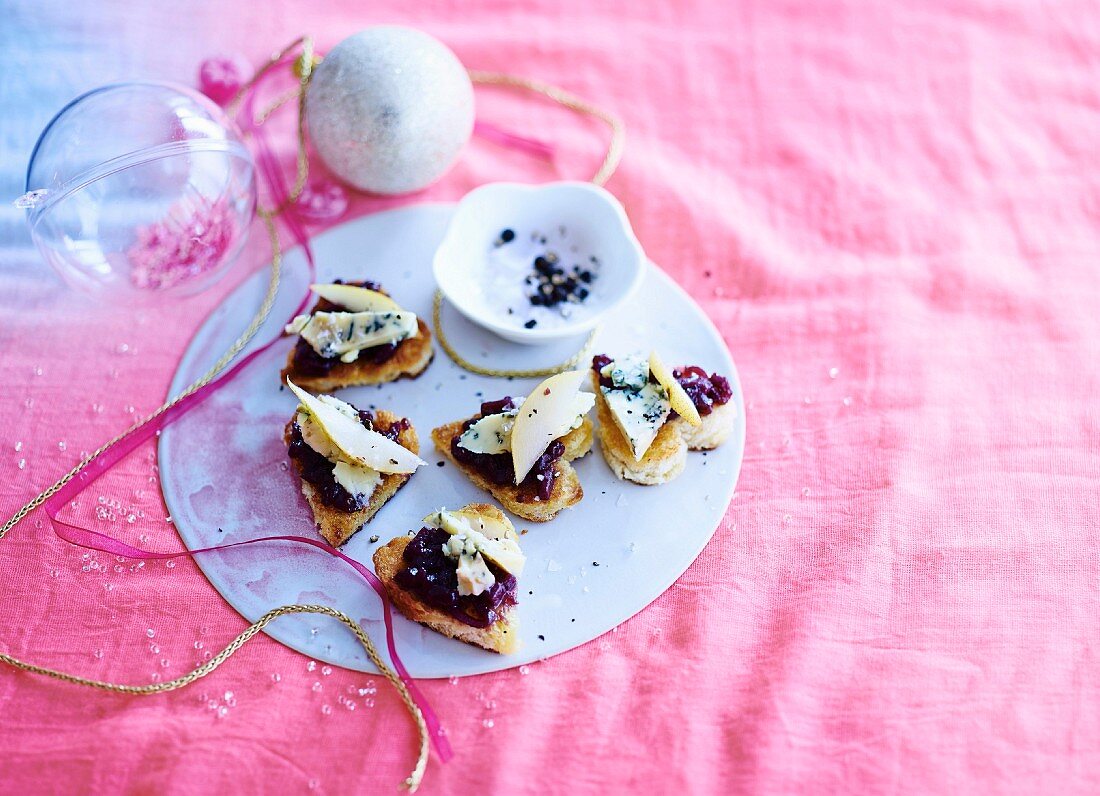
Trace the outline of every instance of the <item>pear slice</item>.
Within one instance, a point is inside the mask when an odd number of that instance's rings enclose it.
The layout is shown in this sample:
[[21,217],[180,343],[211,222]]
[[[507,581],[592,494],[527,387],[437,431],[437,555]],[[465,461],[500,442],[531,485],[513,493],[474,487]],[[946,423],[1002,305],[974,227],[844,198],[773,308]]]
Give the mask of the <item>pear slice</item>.
[[513,526],[504,518],[498,518],[485,515],[476,510],[465,508],[451,512],[454,516],[466,519],[472,528],[490,539],[514,539],[515,533]]
[[[519,409],[511,433],[511,448],[516,485],[520,484],[551,442],[569,432],[576,424],[579,404],[574,399],[588,372],[579,370],[565,372],[549,377],[532,390]],[[586,414],[592,404],[587,402],[587,407],[582,414]]]
[[423,522],[429,526],[445,530],[452,534],[464,534],[470,531],[475,531],[490,539],[516,539],[514,528],[506,518],[497,518],[483,514],[475,509],[464,508],[451,511],[443,509],[433,512],[424,518]]
[[309,287],[318,296],[334,304],[342,306],[349,312],[401,312],[400,306],[385,294],[359,286],[343,284],[313,284]]
[[656,351],[652,351],[649,360],[650,371],[660,384],[666,389],[672,410],[681,416],[692,426],[702,426],[702,420],[693,402],[682,387],[659,357]]
[[333,445],[335,453],[350,464],[365,466],[384,473],[412,473],[425,462],[409,450],[379,433],[366,428],[356,420],[343,413],[336,407],[313,396],[298,387],[288,377],[287,384],[315,424],[328,438]]
[[522,575],[526,560],[525,556],[520,550],[518,543],[509,539],[491,539],[483,537],[476,542],[478,551],[487,559],[491,560],[507,572],[518,577]]
[[[465,510],[451,511],[441,509],[423,518],[426,525],[444,530],[451,535],[457,543],[454,550],[463,550],[468,554],[476,551],[508,572],[518,577],[522,574],[526,560],[517,541],[511,537],[505,536],[494,538],[476,528],[478,522],[471,512]],[[496,520],[489,520],[494,524],[504,526]]]

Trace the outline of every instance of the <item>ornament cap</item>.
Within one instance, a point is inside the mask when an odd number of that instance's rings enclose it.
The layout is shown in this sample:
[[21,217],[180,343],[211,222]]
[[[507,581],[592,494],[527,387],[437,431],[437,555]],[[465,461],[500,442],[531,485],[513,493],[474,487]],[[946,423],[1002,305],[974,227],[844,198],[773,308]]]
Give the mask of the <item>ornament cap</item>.
[[45,189],[38,189],[27,192],[13,201],[14,206],[21,209],[31,209],[35,207],[45,199],[49,191]]
[[300,80],[306,73],[306,59],[308,56],[310,64],[309,74],[322,62],[323,58],[320,54],[314,53],[310,54],[302,53],[294,60],[292,67],[293,74]]

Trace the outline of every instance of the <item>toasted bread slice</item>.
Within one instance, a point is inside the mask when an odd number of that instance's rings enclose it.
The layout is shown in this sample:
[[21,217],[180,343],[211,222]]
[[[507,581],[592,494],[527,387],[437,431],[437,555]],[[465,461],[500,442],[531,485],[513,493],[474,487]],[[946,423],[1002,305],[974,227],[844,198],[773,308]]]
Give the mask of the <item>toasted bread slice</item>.
[[433,357],[430,329],[423,319],[418,318],[418,332],[416,336],[407,338],[399,343],[391,358],[380,364],[376,364],[363,357],[349,363],[337,362],[327,374],[320,376],[305,374],[296,369],[294,363],[295,349],[291,349],[281,375],[283,382],[289,377],[296,385],[315,393],[329,393],[345,387],[387,383],[403,377],[414,378],[420,375],[429,365]]
[[562,510],[579,502],[583,496],[583,490],[575,470],[569,462],[587,454],[591,449],[593,438],[593,425],[586,416],[580,426],[560,438],[565,447],[565,452],[558,463],[557,471],[561,474],[555,479],[549,500],[540,500],[527,489],[510,484],[497,485],[472,468],[455,460],[451,450],[451,440],[463,431],[464,420],[459,420],[433,429],[431,436],[436,449],[446,457],[478,487],[488,492],[510,512],[533,522],[545,522],[551,520]]
[[[422,624],[443,635],[501,654],[514,653],[519,647],[519,621],[515,606],[502,610],[500,618],[487,628],[472,627],[424,603],[419,597],[398,585],[394,580],[396,575],[404,567],[403,556],[405,548],[412,539],[408,536],[398,536],[375,551],[373,558],[376,574],[383,583],[392,602],[405,617]],[[481,503],[464,507],[503,521],[512,528],[506,516],[497,507]],[[513,528],[510,536],[518,540]]]
[[660,428],[652,443],[640,460],[636,460],[631,445],[614,420],[611,410],[599,388],[598,380],[594,375],[597,416],[599,422],[598,437],[605,461],[618,478],[645,485],[656,485],[670,481],[680,474],[686,465],[688,447],[677,423],[667,422]]
[[[322,500],[316,487],[303,479],[301,483],[301,489],[313,513],[316,525],[323,538],[335,547],[341,546],[374,517],[377,512],[385,505],[410,478],[412,474],[383,473],[380,481],[362,509],[354,512],[343,512],[326,505]],[[397,442],[414,453],[419,453],[419,440],[415,429],[411,425],[399,433]],[[402,418],[385,410],[374,411],[376,429],[380,431],[388,429]],[[284,429],[284,439],[289,446],[294,421],[290,420]],[[290,459],[300,477],[302,469],[296,459]]]
[[685,469],[688,450],[709,450],[715,448],[728,438],[735,426],[736,408],[731,402],[716,408],[709,415],[703,416],[701,426],[692,426],[680,416],[670,420],[660,428],[653,442],[639,461],[635,459],[629,441],[618,426],[600,389],[598,376],[593,370],[592,379],[596,396],[597,417],[599,421],[598,438],[606,463],[619,478],[643,485],[658,485],[673,480]]

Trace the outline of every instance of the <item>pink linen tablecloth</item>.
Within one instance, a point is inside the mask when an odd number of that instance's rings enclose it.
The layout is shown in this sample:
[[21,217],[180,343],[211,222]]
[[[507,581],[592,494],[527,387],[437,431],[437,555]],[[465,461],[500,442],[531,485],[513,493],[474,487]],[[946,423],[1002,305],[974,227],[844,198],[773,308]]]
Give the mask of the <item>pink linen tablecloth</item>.
[[[626,159],[609,186],[623,201],[648,252],[694,296],[718,325],[738,364],[748,404],[747,451],[737,495],[710,545],[673,588],[616,632],[526,670],[424,684],[458,755],[449,765],[430,762],[425,793],[725,792],[1088,793],[1100,789],[1100,226],[1100,15],[1090,3],[618,2],[221,3],[192,0],[170,4],[4,4],[0,35],[0,189],[14,198],[36,132],[71,95],[113,78],[154,77],[191,82],[202,57],[240,50],[256,63],[293,36],[310,31],[326,47],[367,24],[403,21],[445,40],[471,68],[509,71],[558,83],[622,115],[629,129]],[[416,738],[396,696],[380,678],[318,667],[264,636],[203,682],[164,697],[107,695],[0,668],[0,791],[11,793],[390,792],[409,769]],[[168,313],[94,303],[65,290],[31,250],[17,211],[0,209],[0,412],[0,502],[7,515],[112,434],[161,402],[182,350],[208,310],[267,256],[261,233],[222,285]],[[33,516],[0,542],[0,651],[94,678],[140,684],[184,673],[246,626],[186,559],[173,566],[107,561],[97,570]],[[514,95],[479,90],[481,118],[555,142],[560,154],[552,166],[476,139],[459,167],[420,199],[451,200],[488,179],[585,178],[597,165],[602,130],[558,108]],[[141,450],[91,493],[120,502],[118,535],[165,549],[177,543],[158,495],[152,450]],[[358,198],[352,215],[378,206]]]

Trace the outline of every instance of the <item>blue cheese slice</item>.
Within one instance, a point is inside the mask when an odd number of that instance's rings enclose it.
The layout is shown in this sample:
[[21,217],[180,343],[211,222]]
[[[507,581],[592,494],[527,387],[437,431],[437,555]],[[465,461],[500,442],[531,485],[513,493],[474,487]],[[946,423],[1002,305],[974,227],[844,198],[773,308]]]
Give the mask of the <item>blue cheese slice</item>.
[[485,561],[475,542],[466,532],[451,536],[443,546],[443,552],[453,559],[457,560],[456,574],[458,583],[458,593],[465,596],[472,595],[479,595],[495,584],[496,580]]
[[649,448],[661,427],[670,415],[671,407],[666,390],[660,385],[647,382],[639,390],[600,388],[616,424],[628,440],[636,460],[640,460]]
[[286,333],[299,334],[322,358],[340,358],[344,363],[356,361],[360,351],[366,348],[400,341],[418,335],[417,315],[409,312],[379,311],[360,312],[317,312],[311,315],[296,316],[285,328]]
[[477,596],[492,587],[496,581],[480,552],[473,555],[462,555],[459,559],[456,569],[457,583],[457,592],[463,596]]
[[356,497],[361,496],[369,499],[381,481],[382,477],[378,471],[368,467],[350,464],[346,462],[340,461],[335,464],[333,471],[333,477],[348,493]]
[[462,447],[472,452],[492,455],[509,451],[511,430],[515,420],[515,413],[509,414],[494,414],[483,417],[468,428],[460,437],[458,444]]
[[648,382],[649,374],[649,363],[647,359],[637,355],[629,355],[617,359],[604,367],[600,372],[602,376],[610,378],[615,387],[628,389],[634,391],[642,390]]
[[522,399],[513,399],[516,408],[505,412],[484,416],[473,424],[460,436],[458,444],[462,447],[472,452],[492,455],[509,451],[511,430]]

